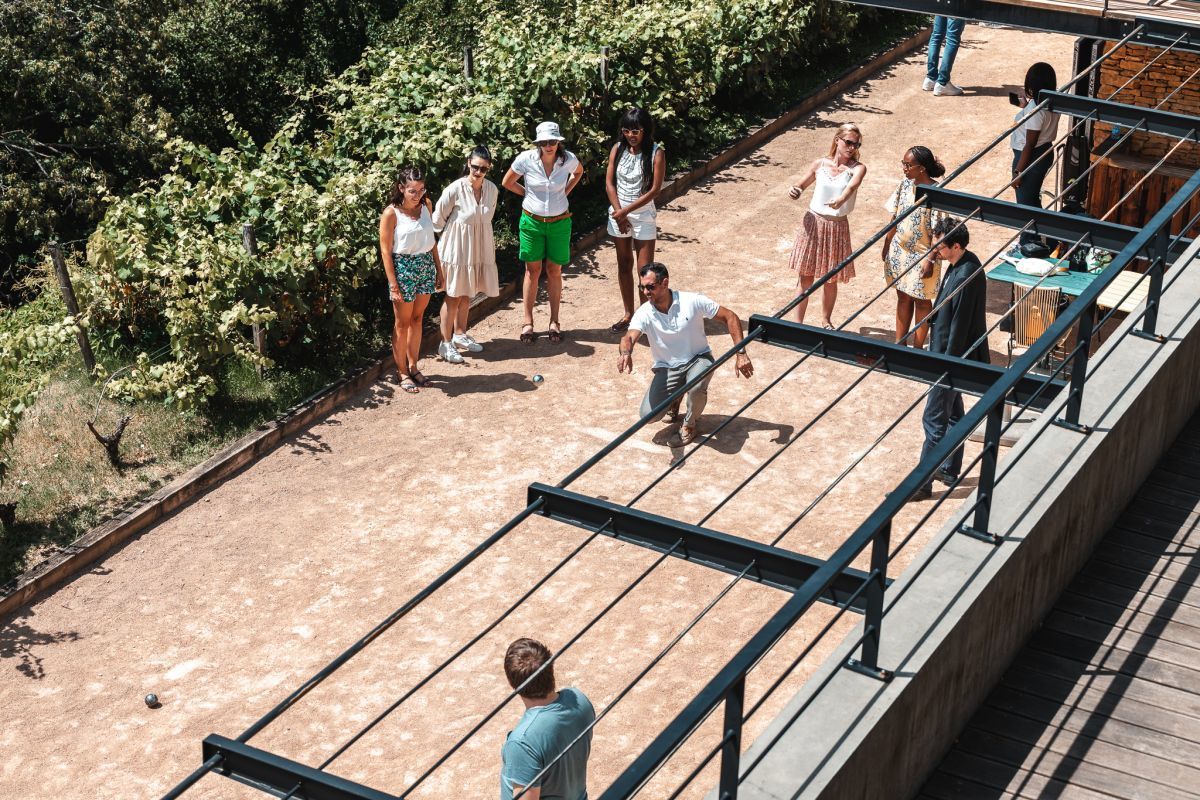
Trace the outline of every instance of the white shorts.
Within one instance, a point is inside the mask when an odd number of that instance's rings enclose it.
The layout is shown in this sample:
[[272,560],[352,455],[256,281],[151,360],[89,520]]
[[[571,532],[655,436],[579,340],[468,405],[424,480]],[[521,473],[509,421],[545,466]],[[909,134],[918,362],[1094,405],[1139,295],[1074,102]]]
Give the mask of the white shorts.
[[656,222],[657,210],[652,202],[632,212],[627,216],[627,220],[631,225],[632,229],[631,233],[623,233],[619,231],[615,222],[612,218],[613,209],[610,205],[608,212],[608,234],[615,238],[633,238],[640,241],[652,241],[656,239]]

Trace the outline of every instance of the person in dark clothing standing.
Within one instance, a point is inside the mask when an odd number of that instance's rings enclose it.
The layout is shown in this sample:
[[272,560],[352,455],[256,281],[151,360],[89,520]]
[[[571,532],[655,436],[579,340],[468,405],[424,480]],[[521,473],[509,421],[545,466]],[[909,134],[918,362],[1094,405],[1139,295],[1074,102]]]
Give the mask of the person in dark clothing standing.
[[[976,255],[967,249],[969,233],[964,223],[945,216],[934,228],[934,240],[940,240],[933,255],[948,262],[937,292],[938,304],[931,316],[930,351],[987,363],[991,362],[986,339],[986,277],[980,261]],[[964,409],[961,393],[939,384],[930,390],[922,419],[925,438],[921,456],[923,460],[936,447],[948,430],[962,418]],[[935,473],[934,478],[949,486],[957,481],[962,467],[963,449],[959,446]],[[932,496],[932,482],[918,490],[911,499],[921,500]]]

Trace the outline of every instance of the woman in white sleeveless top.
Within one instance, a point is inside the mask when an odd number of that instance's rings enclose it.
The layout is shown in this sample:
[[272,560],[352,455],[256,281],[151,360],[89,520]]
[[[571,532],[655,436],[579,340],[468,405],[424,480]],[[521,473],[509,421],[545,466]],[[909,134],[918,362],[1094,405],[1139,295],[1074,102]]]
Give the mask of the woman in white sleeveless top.
[[[863,137],[859,128],[850,122],[837,128],[828,156],[814,160],[798,184],[792,186],[789,193],[793,200],[798,199],[808,186],[815,184],[809,208],[797,230],[789,266],[799,274],[798,289],[806,292],[815,281],[850,257],[852,250],[847,219],[855,204],[856,193],[866,173],[866,165],[857,160]],[[833,329],[832,315],[837,296],[838,283],[848,282],[855,275],[853,260],[842,265],[837,275],[823,284],[822,303],[823,326]],[[796,320],[803,323],[807,306],[807,298],[795,308]]]
[[426,194],[424,176],[417,167],[405,167],[399,174],[391,189],[388,207],[383,210],[379,224],[379,237],[381,256],[387,279],[395,319],[392,338],[392,349],[402,388],[405,392],[416,393],[429,381],[420,371],[418,365],[423,315],[432,293],[443,288],[444,279]]
[[651,115],[643,108],[633,107],[625,112],[619,123],[618,141],[611,150],[606,179],[607,196],[610,201],[608,224],[608,232],[614,241],[617,257],[618,282],[624,308],[623,316],[609,328],[614,333],[625,332],[636,308],[634,296],[635,271],[654,261],[656,234],[656,199],[665,177],[665,153],[655,141],[655,129]]
[[447,186],[436,204],[433,215],[434,228],[441,234],[439,248],[446,281],[446,297],[441,316],[442,343],[439,347],[439,356],[449,363],[462,363],[461,349],[474,353],[482,351],[482,346],[466,333],[471,298],[481,293],[493,298],[499,294],[498,279],[492,223],[498,199],[498,187],[485,177],[492,165],[491,155],[487,147],[477,146],[468,156],[462,177]]

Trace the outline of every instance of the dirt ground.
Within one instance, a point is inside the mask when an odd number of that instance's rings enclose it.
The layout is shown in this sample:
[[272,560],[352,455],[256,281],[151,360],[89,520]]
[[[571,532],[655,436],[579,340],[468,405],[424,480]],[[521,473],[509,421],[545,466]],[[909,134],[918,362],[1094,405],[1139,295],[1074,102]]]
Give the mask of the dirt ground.
[[[473,332],[487,349],[461,366],[425,362],[435,386],[411,397],[386,380],[54,593],[3,622],[0,643],[0,798],[126,798],[159,796],[198,765],[204,735],[236,735],[524,506],[527,483],[554,483],[632,423],[651,375],[648,349],[638,347],[633,376],[616,374],[617,338],[607,328],[619,315],[613,248],[608,244],[577,259],[565,277],[564,344],[521,345],[516,304],[485,319]],[[530,634],[558,649],[591,624],[559,661],[559,683],[582,688],[606,715],[595,732],[588,788],[596,797],[787,597],[780,591],[741,581],[615,706],[626,685],[729,583],[730,577],[672,559],[660,564],[592,626],[592,621],[659,558],[651,552],[536,517],[518,528],[250,743],[306,763],[317,764],[500,614],[561,560],[567,563],[521,606],[332,764],[332,772],[400,795],[507,696],[500,660],[508,640]],[[1034,60],[1050,60],[1063,80],[1071,68],[1071,38],[970,25],[953,74],[967,96],[937,98],[920,90],[924,52],[878,75],[662,210],[658,257],[671,268],[673,288],[706,292],[741,315],[778,310],[794,293],[787,257],[804,204],[788,200],[787,189],[810,160],[827,152],[835,125],[851,119],[862,127],[867,173],[851,221],[853,241],[862,242],[887,221],[882,205],[901,177],[899,160],[908,145],[928,144],[951,169],[987,143],[1013,116],[1006,96]],[[781,545],[814,556],[828,555],[916,462],[921,442],[919,411],[910,414],[837,488],[792,526],[807,505],[922,393],[924,386],[873,374],[714,514],[720,501],[863,374],[861,369],[809,359],[641,500],[637,506],[765,542],[791,526]],[[521,711],[511,702],[415,790],[412,796],[494,797],[501,742]],[[664,425],[646,429],[574,484],[571,488],[624,503],[672,464]],[[895,301],[886,295],[877,250],[858,262],[856,280],[842,287],[835,322],[870,303],[846,328],[871,336],[890,335]],[[702,428],[711,430],[799,358],[792,352],[757,345],[750,351],[758,373],[747,382],[726,368],[714,379]],[[810,613],[753,672],[747,699],[753,705],[833,612],[823,605]],[[748,723],[755,736],[856,620],[848,614]],[[712,719],[653,781],[645,796],[665,797],[716,740]],[[1006,182],[1009,156],[1003,145],[951,186],[990,194]],[[188,797],[262,797],[222,777],[209,775]],[[890,567],[898,575],[957,505],[948,502]],[[1002,233],[974,225],[972,249],[986,257],[1004,240]],[[905,535],[932,503],[913,503],[897,521],[896,537]],[[1008,288],[993,285],[990,308],[1001,310]],[[714,350],[727,350],[728,336],[711,328]],[[711,772],[697,780],[692,796],[712,785]],[[149,710],[142,700],[156,691],[163,707]],[[538,305],[538,330],[545,331],[546,307]]]

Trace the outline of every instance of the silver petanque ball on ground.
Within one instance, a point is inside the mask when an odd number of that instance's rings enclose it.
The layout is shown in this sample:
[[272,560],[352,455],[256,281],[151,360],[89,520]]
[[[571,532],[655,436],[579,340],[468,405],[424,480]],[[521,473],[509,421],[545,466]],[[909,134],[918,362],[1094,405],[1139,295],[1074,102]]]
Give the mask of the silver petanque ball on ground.
[[146,695],[144,699],[146,706],[153,709],[159,707],[160,703],[157,694],[151,693]]
[[541,374],[534,374],[532,377],[532,380],[536,385],[541,383],[545,380]]

